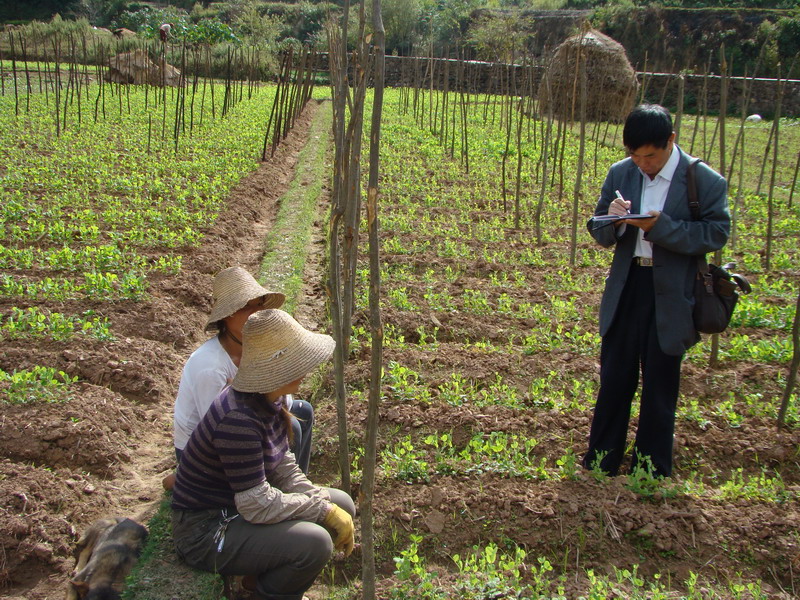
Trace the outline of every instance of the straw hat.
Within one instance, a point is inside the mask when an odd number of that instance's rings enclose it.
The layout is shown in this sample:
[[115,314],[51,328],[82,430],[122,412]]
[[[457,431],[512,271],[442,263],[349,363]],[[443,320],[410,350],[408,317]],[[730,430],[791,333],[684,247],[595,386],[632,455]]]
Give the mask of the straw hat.
[[212,288],[212,295],[213,307],[205,327],[206,331],[218,329],[218,321],[230,316],[245,306],[248,302],[261,297],[265,298],[262,309],[278,308],[285,302],[285,295],[278,292],[272,292],[262,287],[248,271],[241,267],[229,267],[219,272],[215,277]]
[[238,371],[232,382],[232,387],[238,391],[266,393],[274,391],[306,375],[331,357],[335,346],[335,341],[329,335],[314,333],[307,330],[285,311],[270,308],[254,314],[248,319],[243,328],[243,341],[242,355]]

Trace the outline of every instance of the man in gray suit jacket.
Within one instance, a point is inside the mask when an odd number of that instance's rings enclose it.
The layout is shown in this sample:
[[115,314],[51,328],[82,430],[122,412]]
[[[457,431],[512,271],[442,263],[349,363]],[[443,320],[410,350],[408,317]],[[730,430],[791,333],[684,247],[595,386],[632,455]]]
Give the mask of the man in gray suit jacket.
[[600,308],[601,360],[601,379],[584,466],[616,475],[623,459],[632,400],[638,386],[640,368],[642,379],[641,407],[634,448],[633,465],[651,462],[656,476],[671,475],[673,435],[683,353],[700,339],[692,319],[694,281],[697,269],[697,256],[718,250],[727,242],[730,224],[726,180],[702,162],[695,167],[701,218],[693,221],[687,199],[686,171],[691,158],[676,145],[670,113],[659,105],[644,105],[636,107],[627,117],[623,131],[623,142],[630,156],[610,167],[595,210],[595,217],[643,214],[651,217],[611,221],[590,220],[588,227],[595,240],[604,247],[616,246]]

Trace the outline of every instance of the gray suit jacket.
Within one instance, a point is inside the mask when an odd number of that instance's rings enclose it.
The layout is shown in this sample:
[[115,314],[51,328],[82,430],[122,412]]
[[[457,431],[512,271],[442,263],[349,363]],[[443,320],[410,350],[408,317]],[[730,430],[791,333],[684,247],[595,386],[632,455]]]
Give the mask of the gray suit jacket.
[[[695,168],[701,219],[693,221],[688,207],[686,173],[690,157],[676,146],[675,150],[680,152],[680,159],[670,186],[662,213],[645,239],[653,243],[653,272],[655,295],[657,334],[662,351],[671,355],[681,355],[699,339],[699,335],[694,328],[692,318],[694,280],[697,269],[696,256],[720,250],[728,239],[730,224],[727,197],[727,185],[725,179],[703,162]],[[628,225],[621,235],[613,225],[593,230],[591,220],[588,225],[591,235],[604,247],[616,246],[600,309],[600,334],[604,336],[617,321],[617,308],[632,262],[639,228]],[[643,176],[631,159],[627,158],[612,165],[604,182],[594,215],[605,215],[617,189],[631,204],[631,213],[638,213],[641,199]]]

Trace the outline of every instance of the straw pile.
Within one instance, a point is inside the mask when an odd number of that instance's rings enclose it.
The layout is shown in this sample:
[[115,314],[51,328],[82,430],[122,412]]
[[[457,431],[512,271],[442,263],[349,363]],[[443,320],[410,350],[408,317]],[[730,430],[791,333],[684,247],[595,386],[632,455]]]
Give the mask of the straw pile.
[[180,86],[180,70],[165,62],[163,76],[161,65],[151,61],[146,52],[139,49],[131,52],[120,54],[109,59],[109,69],[106,75],[106,80],[114,83],[135,84],[147,84],[158,86],[165,84],[172,87]]
[[570,37],[559,46],[541,81],[539,89],[539,109],[541,114],[547,114],[552,106],[553,114],[560,119],[580,120],[580,97],[581,83],[579,77],[578,58],[585,62],[587,79],[587,95],[586,114],[588,120],[622,122],[633,107],[639,87],[635,72],[628,60],[623,46],[609,37],[593,29],[589,29],[583,33]]

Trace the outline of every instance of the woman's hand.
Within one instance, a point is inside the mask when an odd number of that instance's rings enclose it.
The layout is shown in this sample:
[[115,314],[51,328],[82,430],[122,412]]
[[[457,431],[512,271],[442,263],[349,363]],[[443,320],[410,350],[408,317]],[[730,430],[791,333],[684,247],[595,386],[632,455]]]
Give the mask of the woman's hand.
[[334,534],[334,546],[336,550],[343,550],[345,555],[348,556],[352,553],[354,546],[354,525],[351,515],[337,505],[333,504],[331,509],[326,516],[322,524]]

